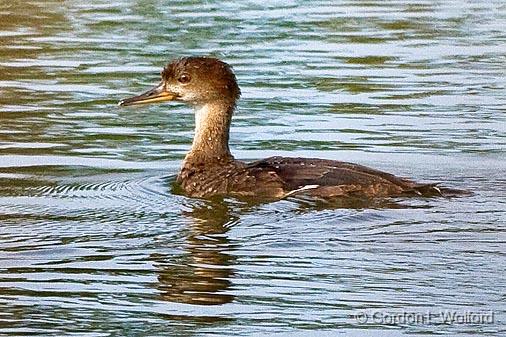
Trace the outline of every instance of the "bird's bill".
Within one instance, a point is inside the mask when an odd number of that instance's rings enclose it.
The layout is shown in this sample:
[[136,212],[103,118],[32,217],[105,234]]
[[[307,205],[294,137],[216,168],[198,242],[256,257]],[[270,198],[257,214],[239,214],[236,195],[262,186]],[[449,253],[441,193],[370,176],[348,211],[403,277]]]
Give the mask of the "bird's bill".
[[167,91],[163,82],[160,83],[160,84],[142,94],[121,100],[118,104],[120,106],[128,106],[133,105],[154,103],[158,102],[171,101],[176,99],[178,95],[174,93]]

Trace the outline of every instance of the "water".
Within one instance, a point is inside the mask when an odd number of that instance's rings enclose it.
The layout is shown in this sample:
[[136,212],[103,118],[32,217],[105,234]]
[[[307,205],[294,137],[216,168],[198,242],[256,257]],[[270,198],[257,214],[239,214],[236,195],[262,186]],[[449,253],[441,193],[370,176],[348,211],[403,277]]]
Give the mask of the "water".
[[[506,136],[506,7],[503,1],[271,1],[100,1],[27,1],[0,1],[0,334],[7,336],[134,336],[237,336],[432,335],[503,336],[506,332],[505,262],[506,164],[504,159]],[[171,194],[171,185],[193,136],[193,117],[187,107],[178,104],[120,109],[117,100],[141,92],[157,81],[160,69],[169,59],[184,55],[215,55],[234,65],[243,93],[232,127],[231,148],[238,159],[251,160],[272,155],[313,156],[357,162],[423,181],[444,181],[446,185],[473,190],[474,196],[455,199],[414,199],[350,208],[292,199],[252,206],[232,199],[214,203]],[[438,313],[442,311],[494,313],[491,321],[442,324],[439,318],[419,323],[388,321],[394,313]],[[382,318],[362,323],[353,317],[362,312]]]

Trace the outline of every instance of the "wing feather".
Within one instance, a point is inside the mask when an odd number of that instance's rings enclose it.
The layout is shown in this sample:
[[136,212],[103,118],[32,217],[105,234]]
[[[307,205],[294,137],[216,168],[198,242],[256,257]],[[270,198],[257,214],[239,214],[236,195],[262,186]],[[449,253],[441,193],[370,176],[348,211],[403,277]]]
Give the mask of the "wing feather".
[[[301,193],[327,197],[352,195],[369,197],[378,196],[388,196],[409,194],[414,195],[441,195],[441,189],[434,184],[418,184],[408,179],[396,176],[392,174],[357,164],[332,160],[308,158],[296,158],[272,157],[248,164],[249,169],[266,169],[275,173],[285,184],[285,188],[290,195]],[[304,186],[314,186],[305,190]]]

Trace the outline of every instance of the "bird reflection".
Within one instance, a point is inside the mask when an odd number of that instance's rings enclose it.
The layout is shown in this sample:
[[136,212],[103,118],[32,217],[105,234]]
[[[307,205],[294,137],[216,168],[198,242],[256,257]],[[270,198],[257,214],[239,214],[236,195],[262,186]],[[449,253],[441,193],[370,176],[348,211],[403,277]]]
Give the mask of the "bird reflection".
[[191,211],[183,212],[183,215],[188,217],[192,220],[186,240],[185,253],[169,259],[165,258],[158,259],[159,277],[158,275],[159,285],[164,300],[174,302],[205,305],[218,305],[231,302],[235,297],[227,292],[231,285],[230,280],[234,273],[233,268],[236,258],[229,253],[233,248],[233,244],[226,234],[231,225],[235,223],[238,218],[230,215],[228,205],[224,202],[211,202],[203,205],[193,206]]

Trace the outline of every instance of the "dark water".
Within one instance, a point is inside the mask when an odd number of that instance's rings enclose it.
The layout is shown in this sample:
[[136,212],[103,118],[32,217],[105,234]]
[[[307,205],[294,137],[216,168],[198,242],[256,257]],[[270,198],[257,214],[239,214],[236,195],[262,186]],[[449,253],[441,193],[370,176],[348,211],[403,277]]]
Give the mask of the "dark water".
[[[503,336],[506,332],[506,160],[506,6],[503,1],[240,1],[27,1],[0,1],[0,335],[11,336],[195,336],[345,335],[400,336],[416,334],[487,335]],[[251,206],[232,199],[213,203],[171,194],[171,184],[193,136],[193,117],[188,108],[178,104],[122,109],[115,106],[119,99],[142,91],[158,80],[158,72],[168,60],[181,55],[210,55],[222,58],[233,65],[244,93],[232,127],[231,146],[237,158],[248,160],[272,155],[313,156],[357,162],[424,181],[444,181],[446,185],[474,190],[469,198],[396,200],[394,204],[350,208],[317,204],[311,201],[289,200]],[[442,311],[493,313],[490,321],[444,324],[437,318],[429,322],[389,322],[387,317],[396,313],[438,313]],[[353,317],[361,312],[385,318],[363,323]]]

